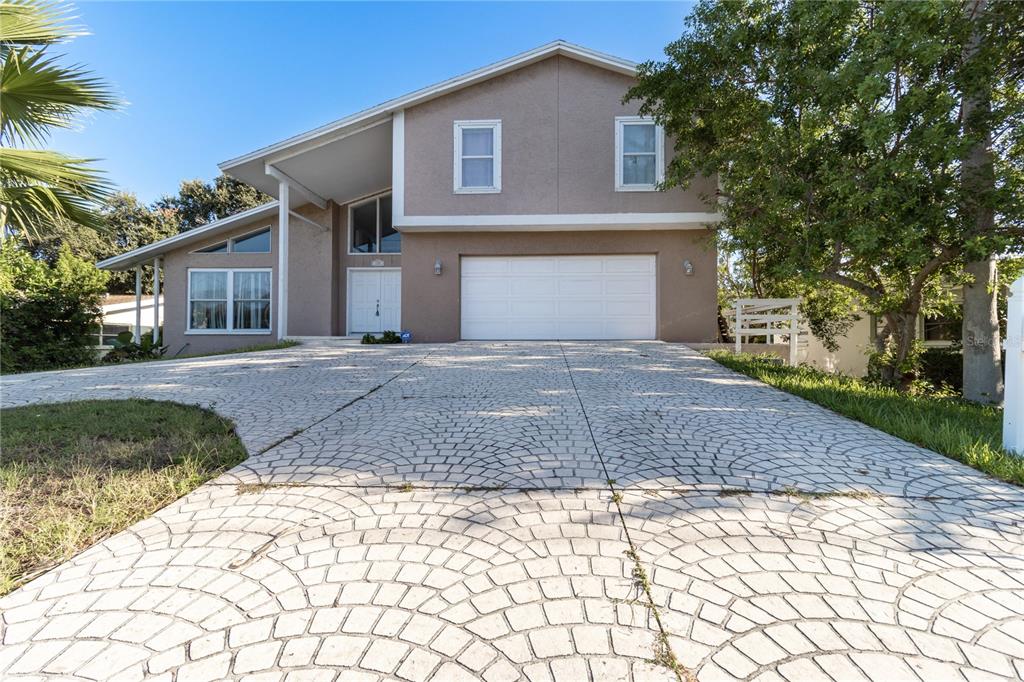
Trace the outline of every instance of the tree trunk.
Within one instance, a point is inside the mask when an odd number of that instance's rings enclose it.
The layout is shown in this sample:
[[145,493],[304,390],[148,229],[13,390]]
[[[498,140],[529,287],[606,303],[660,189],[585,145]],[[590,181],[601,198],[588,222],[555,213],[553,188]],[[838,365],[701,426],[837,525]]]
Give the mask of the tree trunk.
[[974,280],[964,285],[963,328],[963,395],[966,400],[983,403],[999,403],[1002,397],[1003,383],[1001,367],[1000,340],[997,303],[996,261],[991,259],[969,263],[966,267],[966,273]]
[[879,366],[880,376],[883,382],[903,392],[909,390],[917,376],[915,364],[912,357],[917,334],[918,305],[912,305],[909,310],[896,311],[885,314],[887,330],[881,340],[876,340],[876,347],[879,352],[888,351],[888,361]]
[[[963,366],[963,395],[966,400],[984,403],[999,403],[1002,398],[1002,375],[998,318],[995,260],[989,257],[966,264],[965,272],[971,280],[964,286],[962,340]],[[964,133],[978,138],[963,160],[962,179],[969,201],[965,208],[966,218],[980,234],[994,227],[994,212],[989,198],[996,189],[991,148],[992,139],[988,118],[991,108],[990,84],[979,83],[979,90],[964,97],[963,106]],[[965,8],[977,25],[986,9],[987,0],[973,0]],[[964,58],[969,60],[976,53],[982,39],[980,30],[975,29]]]

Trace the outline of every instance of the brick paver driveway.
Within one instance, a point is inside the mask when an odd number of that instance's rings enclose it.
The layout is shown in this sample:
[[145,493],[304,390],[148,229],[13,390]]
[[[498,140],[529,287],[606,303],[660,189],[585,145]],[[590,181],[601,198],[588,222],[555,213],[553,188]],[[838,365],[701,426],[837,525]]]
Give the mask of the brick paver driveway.
[[39,676],[90,679],[257,679],[548,680],[617,679],[972,680],[1024,677],[1024,497],[1020,490],[725,370],[683,347],[654,343],[535,343],[372,348],[311,346],[259,354],[4,378],[3,404],[131,395],[203,403],[234,419],[252,455],[247,463],[1,600],[0,677]]

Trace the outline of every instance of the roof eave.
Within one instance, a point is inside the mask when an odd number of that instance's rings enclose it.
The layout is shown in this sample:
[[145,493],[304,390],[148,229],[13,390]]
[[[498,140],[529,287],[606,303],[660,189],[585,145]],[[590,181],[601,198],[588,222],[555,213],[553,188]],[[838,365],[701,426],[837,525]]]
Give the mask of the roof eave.
[[187,231],[166,238],[101,261],[96,264],[99,269],[108,270],[125,270],[134,266],[143,264],[151,258],[157,258],[172,250],[182,247],[206,237],[215,235],[219,232],[248,221],[271,216],[277,211],[278,201],[274,200],[267,203]]

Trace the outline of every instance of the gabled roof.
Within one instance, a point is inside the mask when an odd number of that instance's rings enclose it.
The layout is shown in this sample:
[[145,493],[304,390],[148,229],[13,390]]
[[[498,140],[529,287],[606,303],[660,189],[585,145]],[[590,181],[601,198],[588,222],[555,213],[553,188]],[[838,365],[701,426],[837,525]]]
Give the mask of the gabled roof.
[[153,258],[160,256],[170,250],[179,248],[226,231],[248,221],[276,215],[279,202],[275,200],[230,216],[135,249],[126,253],[100,261],[97,265],[100,269],[117,270],[124,270],[135,266],[148,264]]
[[556,40],[523,53],[385,102],[325,125],[218,164],[221,170],[231,175],[232,169],[254,161],[260,161],[307,143],[314,145],[322,143],[334,134],[340,133],[357,126],[388,117],[393,113],[428,101],[554,56],[563,56],[626,75],[635,76],[637,67],[636,63],[561,40]]

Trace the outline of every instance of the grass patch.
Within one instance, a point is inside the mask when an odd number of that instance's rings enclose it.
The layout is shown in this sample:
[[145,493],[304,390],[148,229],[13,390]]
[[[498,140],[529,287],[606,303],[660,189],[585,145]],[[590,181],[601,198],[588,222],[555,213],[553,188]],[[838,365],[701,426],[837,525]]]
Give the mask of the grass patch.
[[973,404],[957,399],[920,395],[909,395],[853,377],[831,374],[805,367],[790,367],[778,364],[773,356],[737,355],[723,351],[709,351],[707,355],[725,366],[902,439],[937,452],[1007,482],[1024,486],[1024,458],[1017,458],[1002,449],[1002,412],[998,408]]
[[154,360],[172,360],[192,358],[196,358],[254,352],[274,350],[288,348],[300,345],[300,342],[292,340],[279,341],[279,342],[246,346],[238,348],[227,350],[203,353],[161,357]]
[[0,596],[84,549],[146,517],[230,467],[246,459],[246,453],[230,422],[199,407],[145,400],[98,400],[58,404],[24,406],[0,410],[0,591]]

